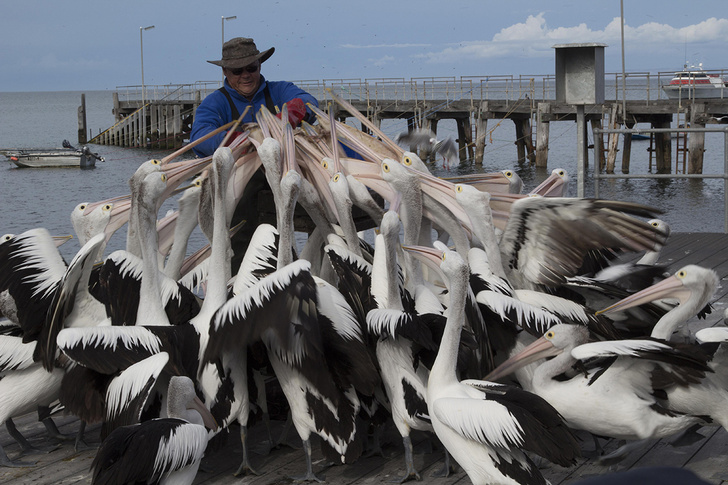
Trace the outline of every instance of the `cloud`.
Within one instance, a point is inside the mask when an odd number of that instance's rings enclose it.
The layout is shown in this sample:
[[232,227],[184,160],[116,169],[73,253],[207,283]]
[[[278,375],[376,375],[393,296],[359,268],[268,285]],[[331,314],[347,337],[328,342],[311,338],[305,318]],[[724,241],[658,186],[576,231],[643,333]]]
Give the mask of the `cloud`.
[[386,49],[395,48],[402,48],[425,47],[430,47],[431,44],[402,43],[401,43],[397,43],[393,44],[370,44],[366,45],[350,44],[342,44],[341,47],[351,49],[371,49],[388,48]]
[[[515,57],[553,57],[553,45],[563,43],[596,42],[611,45],[621,45],[620,17],[616,17],[601,30],[594,30],[583,23],[573,26],[549,28],[543,12],[535,16],[531,15],[524,21],[502,29],[489,40],[465,41],[438,51],[415,55],[429,63],[460,62],[484,59]],[[728,36],[728,19],[720,19],[713,17],[694,25],[678,28],[665,24],[651,22],[635,27],[625,26],[625,44],[643,47],[648,45],[652,48],[664,48],[669,46],[682,45],[688,38],[690,42],[718,43],[723,44]]]
[[383,57],[376,59],[368,59],[368,62],[377,67],[382,67],[394,61],[396,59],[392,56],[383,56]]

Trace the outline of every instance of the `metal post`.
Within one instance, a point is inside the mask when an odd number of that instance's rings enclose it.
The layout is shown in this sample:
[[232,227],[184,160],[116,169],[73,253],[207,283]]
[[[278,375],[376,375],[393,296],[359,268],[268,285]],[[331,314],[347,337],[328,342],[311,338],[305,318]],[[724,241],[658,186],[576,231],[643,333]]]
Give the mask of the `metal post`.
[[[231,16],[227,17],[223,16],[221,18],[221,25],[222,43],[223,47],[225,42],[224,28],[224,24],[226,20],[230,20],[238,18],[235,16]],[[222,81],[224,82],[224,74],[222,77]]]
[[728,234],[728,127],[724,132],[724,232]]
[[624,38],[624,15],[623,0],[620,0],[621,29],[621,46],[622,68],[622,113],[623,119],[626,127],[626,86],[625,61]]
[[582,198],[584,197],[584,192],[585,176],[584,172],[585,168],[585,159],[586,141],[585,106],[582,104],[577,104],[576,109],[577,135],[577,197]]
[[142,96],[142,108],[145,103],[145,86],[144,79],[143,46],[143,31],[148,30],[155,28],[155,25],[144,27],[140,27],[140,48],[141,70]]

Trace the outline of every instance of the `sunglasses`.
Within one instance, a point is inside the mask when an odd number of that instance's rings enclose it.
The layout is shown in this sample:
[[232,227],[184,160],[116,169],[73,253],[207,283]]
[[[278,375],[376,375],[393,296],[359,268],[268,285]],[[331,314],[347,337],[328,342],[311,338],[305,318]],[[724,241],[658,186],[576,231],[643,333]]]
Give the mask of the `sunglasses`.
[[254,73],[258,71],[260,66],[259,64],[254,64],[256,65],[250,65],[240,68],[232,69],[228,69],[229,72],[234,75],[237,76],[241,75],[244,72],[250,73]]

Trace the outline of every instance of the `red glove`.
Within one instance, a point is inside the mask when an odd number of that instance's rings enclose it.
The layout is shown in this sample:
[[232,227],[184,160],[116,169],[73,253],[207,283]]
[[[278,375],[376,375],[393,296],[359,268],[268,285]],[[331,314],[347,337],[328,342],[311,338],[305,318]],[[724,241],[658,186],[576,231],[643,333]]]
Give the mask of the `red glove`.
[[246,133],[239,131],[234,131],[230,136],[225,146],[229,146],[230,145],[238,138],[242,136],[246,135]]
[[[299,98],[294,98],[286,103],[288,114],[288,120],[290,124],[294,127],[298,126],[301,121],[303,120],[306,115],[306,107],[303,101]],[[278,112],[277,116],[280,120],[282,114]]]

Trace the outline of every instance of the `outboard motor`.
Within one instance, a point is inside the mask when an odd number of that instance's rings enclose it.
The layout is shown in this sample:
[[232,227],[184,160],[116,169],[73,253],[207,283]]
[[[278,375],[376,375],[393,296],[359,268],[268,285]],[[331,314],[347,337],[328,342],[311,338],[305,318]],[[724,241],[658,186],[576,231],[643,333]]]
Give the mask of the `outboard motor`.
[[80,158],[80,168],[83,169],[91,168],[95,168],[96,159],[102,162],[106,162],[104,158],[99,156],[97,153],[91,152],[87,146],[83,146],[81,150],[82,154]]

